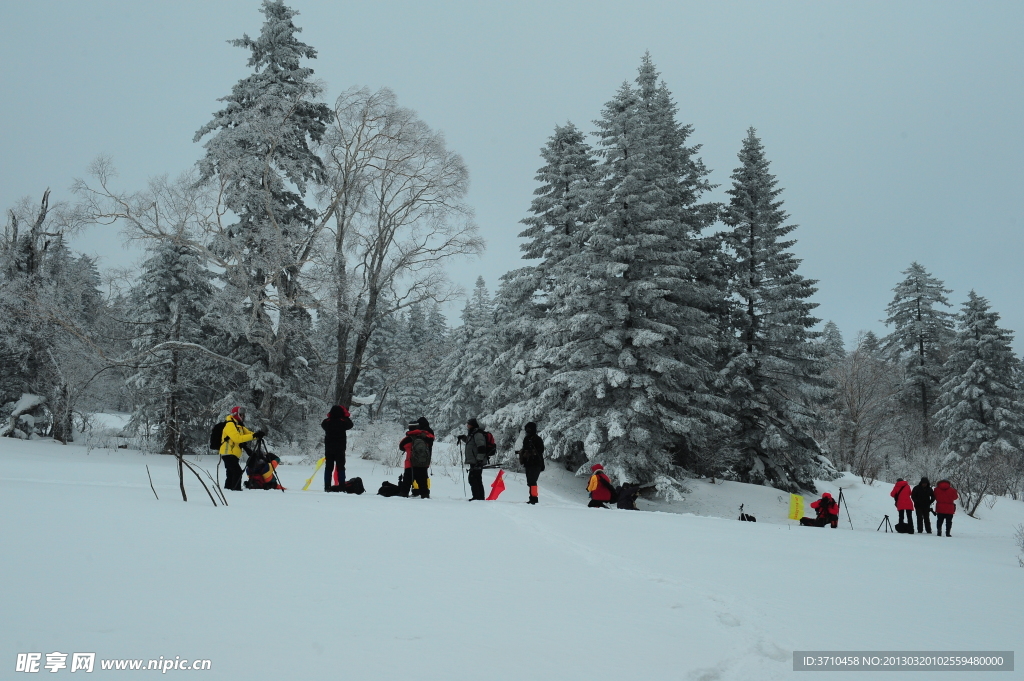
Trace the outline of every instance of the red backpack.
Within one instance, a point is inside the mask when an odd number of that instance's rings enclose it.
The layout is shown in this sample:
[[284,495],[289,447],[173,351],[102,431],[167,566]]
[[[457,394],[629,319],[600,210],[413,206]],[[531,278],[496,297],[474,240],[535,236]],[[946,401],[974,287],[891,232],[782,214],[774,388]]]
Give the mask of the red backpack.
[[497,451],[497,447],[496,442],[493,436],[490,432],[484,431],[483,434],[484,434],[486,443],[485,448],[485,452],[487,457],[491,457],[495,455]]

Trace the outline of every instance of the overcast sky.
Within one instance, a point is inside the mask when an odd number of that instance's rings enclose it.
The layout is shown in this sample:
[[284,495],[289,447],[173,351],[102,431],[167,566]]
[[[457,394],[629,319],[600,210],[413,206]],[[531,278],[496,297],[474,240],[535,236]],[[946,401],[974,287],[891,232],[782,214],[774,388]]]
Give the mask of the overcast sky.
[[[884,309],[903,270],[915,259],[955,291],[951,298],[958,309],[971,287],[990,300],[1008,327],[1023,334],[1024,240],[1024,2],[1010,2],[575,2],[352,2],[293,0],[302,39],[320,51],[312,66],[327,86],[327,101],[351,85],[388,86],[466,158],[472,181],[469,198],[489,247],[482,259],[457,263],[450,271],[467,288],[483,273],[493,292],[500,274],[518,265],[518,232],[531,200],[540,149],[556,124],[570,120],[587,131],[622,81],[632,80],[647,49],[678,102],[680,121],[695,125],[694,137],[714,182],[727,185],[745,129],[756,126],[782,186],[805,276],[820,279],[817,316],[836,321],[849,343],[859,329],[883,332]],[[229,39],[260,32],[259,0],[142,2],[138,1],[0,2],[0,207],[52,187],[55,198],[68,198],[68,186],[98,154],[112,155],[124,189],[142,188],[148,177],[185,170],[202,154],[191,139],[246,70],[246,51],[227,45]],[[126,265],[137,255],[121,249],[115,231],[97,229],[78,241],[79,248],[101,256],[105,265]]]

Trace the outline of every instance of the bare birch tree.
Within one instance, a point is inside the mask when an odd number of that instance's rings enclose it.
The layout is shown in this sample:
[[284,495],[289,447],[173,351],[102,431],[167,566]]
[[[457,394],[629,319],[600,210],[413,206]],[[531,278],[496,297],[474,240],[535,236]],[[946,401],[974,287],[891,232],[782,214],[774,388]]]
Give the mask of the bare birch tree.
[[369,341],[383,319],[397,311],[425,301],[444,302],[459,294],[443,268],[455,256],[477,254],[484,248],[468,205],[463,201],[468,190],[468,171],[460,155],[447,148],[442,133],[430,129],[411,109],[399,107],[395,96],[388,88],[373,92],[365,88],[352,88],[341,95],[335,103],[330,124],[318,151],[325,168],[326,180],[318,192],[324,214],[333,216],[332,282],[337,350],[334,390],[334,403],[348,404],[366,363]]

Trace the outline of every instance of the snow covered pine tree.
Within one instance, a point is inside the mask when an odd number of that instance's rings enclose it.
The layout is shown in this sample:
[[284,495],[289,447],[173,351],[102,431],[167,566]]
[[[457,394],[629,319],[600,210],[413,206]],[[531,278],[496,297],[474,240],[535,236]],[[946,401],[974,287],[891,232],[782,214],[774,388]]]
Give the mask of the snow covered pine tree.
[[932,413],[942,375],[942,369],[953,334],[953,314],[937,307],[950,305],[946,296],[951,291],[943,287],[943,282],[933,277],[916,261],[903,273],[907,277],[894,288],[895,296],[887,308],[886,326],[893,325],[893,331],[884,340],[884,347],[901,357],[906,368],[906,377],[902,390],[905,403],[916,409],[919,415],[920,435],[922,444],[928,445],[932,439]]
[[[538,171],[535,179],[540,183],[530,207],[531,215],[521,222],[528,227],[518,235],[527,241],[519,246],[524,252],[522,258],[541,262],[508,272],[503,276],[494,302],[496,357],[493,372],[495,387],[486,403],[486,422],[493,425],[503,447],[509,447],[524,423],[535,421],[545,425],[547,414],[542,411],[540,395],[547,387],[547,367],[534,357],[539,323],[548,312],[552,303],[550,294],[557,282],[554,278],[566,256],[580,252],[594,217],[591,198],[597,176],[597,160],[583,133],[570,122],[558,127],[540,152],[545,164]],[[571,467],[583,463],[566,460]]]
[[485,400],[493,389],[492,375],[495,352],[493,304],[482,277],[478,277],[474,290],[462,313],[463,324],[452,332],[450,350],[441,364],[441,381],[437,395],[437,433],[463,432],[467,419],[476,418],[482,413]]
[[789,250],[796,241],[784,239],[796,226],[784,224],[789,216],[783,209],[776,177],[770,173],[762,142],[751,127],[739,153],[741,164],[732,174],[733,184],[723,220],[730,230],[723,233],[723,242],[731,258],[729,289],[733,301],[730,361],[723,371],[728,381],[730,412],[737,424],[730,443],[736,457],[735,469],[742,481],[770,485],[790,491],[814,490],[814,477],[832,475],[832,467],[809,432],[817,415],[807,406],[820,390],[817,350],[809,342],[819,335],[810,330],[819,321],[809,314],[816,304],[806,300],[815,292],[814,283],[795,272],[800,262]]
[[674,102],[646,55],[634,88],[625,82],[597,122],[602,161],[596,172],[600,178],[590,198],[595,219],[583,223],[578,248],[545,269],[547,314],[537,328],[535,349],[527,362],[544,368],[543,391],[527,404],[505,407],[543,422],[551,458],[574,458],[581,448],[588,459],[602,461],[613,476],[646,481],[672,470],[674,451],[684,442],[700,447],[711,424],[722,425],[728,421],[710,387],[713,329],[703,308],[714,295],[698,278],[698,234],[715,219],[715,205],[698,202],[708,187],[706,169],[686,142],[692,128],[676,123]]
[[224,206],[239,218],[216,232],[210,249],[222,259],[224,287],[217,290],[222,322],[237,340],[234,354],[253,358],[248,399],[271,428],[284,428],[287,416],[306,403],[309,368],[311,317],[307,308],[314,304],[303,285],[303,265],[308,262],[325,220],[303,202],[308,184],[324,180],[323,162],[309,147],[323,136],[331,111],[316,98],[322,93],[311,68],[300,66],[300,60],[316,58],[316,50],[295,37],[301,30],[291,21],[297,13],[279,1],[264,0],[261,11],[267,18],[256,40],[246,35],[230,43],[250,51],[248,65],[254,72],[239,81],[224,99],[228,105],[196,133],[195,142],[209,136],[204,145],[206,154],[199,164],[203,181],[221,183]]
[[943,464],[959,491],[967,513],[973,517],[985,495],[1005,493],[1007,480],[1024,465],[1022,457],[1022,439],[1024,435],[1024,404],[1020,388],[1021,362],[1012,349],[1013,333],[998,327],[999,315],[990,309],[989,302],[972,290],[958,317],[958,327],[945,368],[946,375],[939,392],[938,409],[934,416],[936,427],[946,435],[941,447],[949,453]]

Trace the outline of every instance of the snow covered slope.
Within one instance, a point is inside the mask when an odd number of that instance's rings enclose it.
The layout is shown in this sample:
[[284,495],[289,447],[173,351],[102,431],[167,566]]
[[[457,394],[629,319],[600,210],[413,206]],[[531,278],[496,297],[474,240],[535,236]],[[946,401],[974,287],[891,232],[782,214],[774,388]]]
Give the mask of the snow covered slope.
[[[819,678],[792,671],[792,650],[1012,650],[1020,645],[1024,589],[1011,534],[1013,525],[1024,521],[1024,503],[1001,500],[978,521],[957,513],[952,538],[875,533],[883,513],[894,515],[887,485],[843,481],[855,528],[851,530],[844,511],[840,529],[799,528],[785,518],[789,498],[773,489],[692,481],[687,500],[667,506],[642,501],[643,513],[585,508],[584,481],[552,469],[541,476],[541,505],[529,506],[522,476],[510,476],[507,490],[497,502],[465,502],[458,471],[435,471],[432,500],[384,498],[374,494],[381,481],[397,475],[372,462],[349,459],[349,476],[362,476],[369,492],[362,496],[324,494],[318,478],[307,493],[300,490],[312,467],[284,466],[279,470],[288,491],[227,492],[230,507],[214,508],[194,480],[188,483],[190,502],[180,501],[172,459],[133,452],[4,439],[0,441],[1,580],[5,587],[0,628],[0,678],[12,678],[17,653],[94,652],[99,659],[209,658],[213,669],[193,676],[208,679],[432,679],[563,680],[600,678],[722,680]],[[757,524],[734,521],[739,503],[759,518]],[[132,672],[99,670],[94,678],[131,678]],[[155,500],[144,471],[148,463],[161,499]],[[946,671],[941,679],[973,678],[976,674]],[[904,678],[899,674],[872,673],[870,679]],[[201,465],[213,470],[215,458],[205,457]]]

